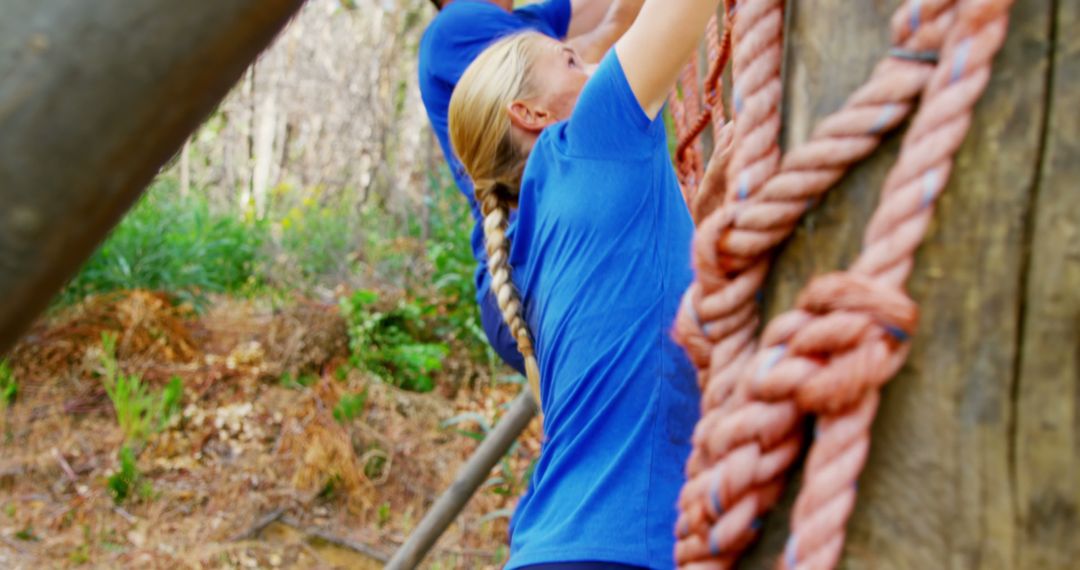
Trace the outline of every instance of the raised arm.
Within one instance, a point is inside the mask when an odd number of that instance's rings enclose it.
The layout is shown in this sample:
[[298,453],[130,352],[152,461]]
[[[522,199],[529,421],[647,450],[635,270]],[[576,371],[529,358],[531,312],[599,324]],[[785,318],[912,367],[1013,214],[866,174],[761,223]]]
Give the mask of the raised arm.
[[685,64],[698,45],[709,19],[717,10],[719,0],[645,0],[640,15],[616,44],[615,48],[630,86],[642,108],[651,120],[657,116]]
[[618,3],[618,0],[570,0],[571,8],[571,19],[566,39],[570,40],[580,36],[592,33],[604,19],[611,6]]
[[633,23],[642,7],[644,0],[572,0],[572,17],[568,36],[569,42],[587,63],[596,63],[627,30]]

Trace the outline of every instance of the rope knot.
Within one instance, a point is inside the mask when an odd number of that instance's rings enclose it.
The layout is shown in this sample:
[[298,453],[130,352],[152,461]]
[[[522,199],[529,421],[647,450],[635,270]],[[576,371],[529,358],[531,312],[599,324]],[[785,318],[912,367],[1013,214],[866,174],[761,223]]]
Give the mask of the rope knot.
[[901,342],[906,341],[914,331],[918,316],[918,305],[898,288],[868,277],[847,272],[833,272],[813,279],[797,298],[796,304],[798,308],[813,314],[822,315],[837,311],[848,311],[864,313],[870,316]]
[[771,401],[794,399],[801,410],[816,413],[836,413],[847,409],[859,401],[868,390],[876,390],[898,371],[909,350],[908,342],[915,329],[918,314],[917,305],[902,291],[891,285],[857,274],[837,272],[815,278],[797,298],[797,310],[776,321],[777,325],[764,332],[765,347],[754,361],[752,387],[759,397]]

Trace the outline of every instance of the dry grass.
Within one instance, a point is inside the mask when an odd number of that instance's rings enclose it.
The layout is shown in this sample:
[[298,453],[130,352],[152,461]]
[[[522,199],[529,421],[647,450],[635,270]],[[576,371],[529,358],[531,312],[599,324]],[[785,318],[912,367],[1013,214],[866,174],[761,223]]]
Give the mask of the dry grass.
[[[333,309],[304,301],[277,313],[256,303],[221,300],[202,318],[154,293],[130,292],[92,299],[37,326],[10,355],[20,386],[19,400],[0,419],[0,567],[9,568],[273,568],[359,567],[360,556],[345,546],[317,538],[318,534],[389,555],[404,539],[477,443],[440,423],[463,412],[476,412],[492,423],[517,387],[482,382],[447,396],[407,393],[355,372],[339,381],[332,372],[343,358],[344,328]],[[159,388],[171,375],[181,376],[186,386],[184,416],[148,441],[137,462],[153,489],[153,495],[115,507],[104,482],[114,469],[122,438],[95,370],[95,355],[103,331],[116,333],[120,365]],[[427,561],[430,568],[497,568],[506,544],[506,519],[483,516],[512,506],[516,499],[489,490],[481,491]],[[343,426],[330,413],[339,396],[368,390],[365,413]],[[507,464],[519,478],[540,446],[536,424]],[[277,380],[283,372],[313,372],[321,378],[314,386],[300,390],[284,387]],[[279,513],[294,531],[282,533],[280,521],[264,529],[251,528],[268,513]]]

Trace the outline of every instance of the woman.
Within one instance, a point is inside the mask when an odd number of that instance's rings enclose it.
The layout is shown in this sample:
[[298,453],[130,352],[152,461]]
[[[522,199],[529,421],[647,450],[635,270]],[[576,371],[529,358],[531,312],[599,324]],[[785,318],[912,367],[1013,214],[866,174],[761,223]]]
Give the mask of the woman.
[[418,73],[421,96],[429,119],[457,185],[466,198],[476,223],[471,242],[473,253],[479,264],[475,278],[482,327],[492,347],[503,360],[518,372],[525,373],[524,363],[499,313],[496,301],[490,291],[490,279],[487,272],[479,210],[474,201],[474,191],[461,165],[451,151],[447,126],[449,101],[453,90],[467,66],[491,43],[504,36],[526,30],[534,30],[554,38],[572,41],[597,61],[630,25],[641,6],[642,0],[545,0],[514,9],[512,0],[433,0],[439,12],[425,32],[419,46]]
[[[526,360],[531,381],[539,381],[546,439],[526,497],[522,498],[513,519],[509,568],[671,568],[675,507],[692,429],[698,416],[698,395],[693,368],[668,335],[681,295],[691,280],[689,253],[693,227],[674,174],[659,110],[716,8],[717,0],[646,1],[639,18],[591,75],[570,47],[538,34],[520,34],[493,44],[466,71],[451,97],[449,116],[451,142],[472,180],[481,209],[492,284],[501,312]],[[508,228],[509,211],[518,208],[516,222]]]

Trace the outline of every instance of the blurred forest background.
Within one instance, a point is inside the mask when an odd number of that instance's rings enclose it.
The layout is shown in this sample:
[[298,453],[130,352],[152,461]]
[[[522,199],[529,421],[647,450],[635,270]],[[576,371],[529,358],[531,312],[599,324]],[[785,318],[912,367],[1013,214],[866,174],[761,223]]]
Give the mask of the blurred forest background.
[[[417,85],[416,56],[421,34],[435,12],[427,0],[310,0],[278,40],[250,69],[18,346],[0,361],[0,567],[277,568],[381,568],[520,389],[522,379],[500,364],[485,343],[475,305],[469,237],[473,223],[428,126]],[[506,557],[506,523],[539,449],[539,427],[533,424],[424,564],[431,568],[497,568]]]

